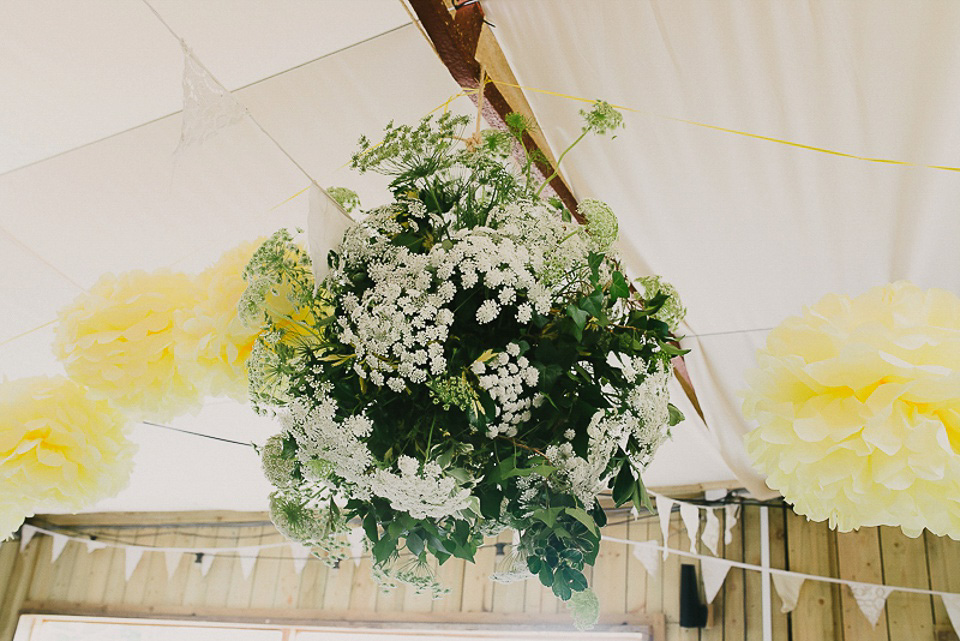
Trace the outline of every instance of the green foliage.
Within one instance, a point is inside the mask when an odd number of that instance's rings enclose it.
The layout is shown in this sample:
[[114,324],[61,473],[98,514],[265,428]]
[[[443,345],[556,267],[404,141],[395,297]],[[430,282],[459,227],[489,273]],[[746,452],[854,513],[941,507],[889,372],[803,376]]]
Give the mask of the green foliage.
[[[395,198],[390,206],[368,212],[366,220],[350,230],[330,260],[334,274],[315,288],[309,260],[290,234],[279,232],[258,251],[248,270],[248,315],[265,325],[261,362],[255,400],[282,406],[294,398],[307,406],[323,395],[344,432],[353,431],[372,464],[363,486],[330,461],[335,454],[308,455],[290,430],[269,443],[270,479],[286,492],[276,514],[286,523],[302,525],[326,497],[335,523],[352,518],[361,524],[378,572],[385,585],[397,579],[434,592],[435,579],[427,569],[430,555],[441,564],[451,558],[473,559],[484,537],[508,527],[519,531],[518,557],[586,625],[595,620],[596,602],[583,571],[596,560],[605,516],[595,497],[611,487],[616,504],[650,505],[639,473],[658,444],[661,430],[683,418],[673,406],[655,416],[632,415],[631,392],[669,371],[670,358],[678,352],[670,327],[659,315],[671,298],[662,292],[633,292],[611,247],[618,230],[611,208],[596,200],[585,203],[589,228],[576,228],[561,201],[541,202],[531,169],[538,158],[528,152],[515,167],[507,161],[533,127],[523,116],[508,115],[506,132],[485,132],[461,145],[468,119],[446,114],[413,126],[388,124],[379,144],[363,137],[353,167],[388,175]],[[359,309],[366,313],[384,301],[365,296],[393,274],[390,268],[405,261],[416,265],[416,286],[398,287],[382,299],[410,298],[404,309],[369,324],[365,331],[387,337],[425,305],[415,296],[451,283],[452,290],[429,305],[450,313],[448,333],[431,339],[444,364],[417,379],[400,377],[402,347],[363,354],[353,327],[344,320]],[[412,461],[419,482],[432,474],[453,486],[437,503],[465,493],[469,497],[442,515],[399,508],[397,499],[376,485]],[[478,239],[512,243],[507,256],[469,282],[462,272],[439,274],[437,264],[460,243]],[[518,252],[538,249],[537,280],[507,292],[493,283],[509,265]],[[618,113],[601,101],[586,113],[582,135],[559,158],[588,133],[609,133],[622,124]],[[523,415],[506,429],[504,416],[514,411],[499,397],[505,387],[522,388],[531,401],[515,412]],[[374,267],[354,256],[371,248],[398,259]],[[620,437],[607,439],[606,417],[634,425]],[[293,307],[282,315],[270,305],[278,296]],[[511,311],[483,317],[490,304]],[[351,195],[331,190],[331,196],[352,203]],[[537,286],[543,290],[546,304],[535,304]],[[436,331],[418,319],[417,331]],[[544,237],[541,226],[561,231]],[[396,385],[384,384],[384,371]],[[479,265],[487,256],[470,258]]]

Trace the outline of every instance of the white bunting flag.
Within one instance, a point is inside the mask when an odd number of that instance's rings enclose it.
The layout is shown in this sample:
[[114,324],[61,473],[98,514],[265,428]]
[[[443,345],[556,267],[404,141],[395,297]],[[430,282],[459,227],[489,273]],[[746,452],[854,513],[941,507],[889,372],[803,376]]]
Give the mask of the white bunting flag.
[[200,557],[199,561],[201,574],[204,577],[206,577],[215,558],[215,555],[209,552],[200,553]]
[[58,534],[52,534],[52,542],[51,551],[52,555],[51,559],[51,563],[55,563],[63,551],[66,545],[69,541],[68,537]]
[[[356,567],[360,565],[363,554],[363,543],[365,535],[363,529],[360,527],[353,527],[347,537],[347,539],[350,545],[350,554]],[[519,537],[519,533],[515,532],[515,536]]]
[[238,548],[237,550],[238,558],[244,579],[249,579],[251,573],[257,561],[257,557],[259,549],[255,547],[253,548]]
[[864,615],[873,626],[875,627],[883,610],[888,596],[892,592],[892,588],[885,586],[859,583],[857,582],[845,582],[849,587],[855,598],[857,603]]
[[21,554],[25,549],[36,533],[37,531],[35,527],[26,524],[22,526],[21,532],[20,547]]
[[701,568],[704,590],[704,594],[707,604],[712,603],[732,566],[728,560],[703,557],[701,560]]
[[782,602],[781,613],[788,613],[794,610],[798,602],[800,591],[805,579],[801,576],[790,574],[786,574],[772,573],[771,575],[776,591]]
[[955,632],[960,636],[960,594],[952,594],[948,595],[941,595],[942,601]]
[[314,183],[309,189],[309,202],[307,222],[307,234],[309,251],[315,283],[321,283],[325,279],[329,269],[328,264],[328,253],[337,246],[345,231],[351,224],[351,220],[338,203]]
[[125,577],[128,582],[140,562],[144,551],[143,548],[130,546],[125,548],[124,552],[125,572]]
[[640,560],[649,575],[654,577],[658,573],[660,566],[660,556],[656,541],[646,541],[637,543],[633,545],[633,553],[634,557]]
[[85,543],[88,554],[92,553],[97,550],[106,548],[108,546],[104,543],[93,539],[87,539]]
[[183,552],[180,550],[167,549],[169,550],[164,550],[165,563],[168,575],[168,579],[172,578],[178,568]]
[[290,546],[291,554],[293,558],[294,568],[298,575],[301,574],[305,566],[310,555],[310,549],[305,546],[297,544],[291,544]]
[[710,552],[716,557],[717,554],[720,532],[720,523],[714,509],[706,509],[706,518],[701,540]]
[[736,526],[739,509],[739,505],[731,505],[725,505],[725,529],[724,538],[725,544],[731,544],[733,540],[732,530]]
[[686,503],[680,503],[680,512],[681,518],[687,533],[690,544],[690,553],[697,554],[697,543],[700,523],[699,516],[700,511],[698,507],[694,505]]
[[668,555],[667,549],[669,538],[669,526],[672,508],[675,502],[671,499],[660,495],[656,495],[655,499],[661,530],[664,549],[663,552],[663,560],[667,559]]
[[228,90],[221,85],[195,56],[190,48],[182,42],[184,65],[182,78],[183,100],[180,141],[176,150],[178,154],[184,149],[201,143],[222,129],[237,123],[247,115],[247,111]]

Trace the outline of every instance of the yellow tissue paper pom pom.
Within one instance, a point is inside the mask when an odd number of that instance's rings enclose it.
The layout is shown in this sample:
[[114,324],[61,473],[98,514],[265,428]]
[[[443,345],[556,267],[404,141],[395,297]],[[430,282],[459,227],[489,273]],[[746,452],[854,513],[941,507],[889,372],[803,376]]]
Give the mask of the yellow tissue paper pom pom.
[[919,536],[923,529],[960,540],[960,299],[950,292],[936,289],[925,290],[903,281],[875,288],[856,298],[830,294],[798,317],[790,317],[769,334],[765,348],[758,351],[758,368],[750,373],[742,412],[760,425],[746,436],[747,452],[756,468],[768,475],[767,484],[782,493],[798,513],[816,521],[829,520],[831,526],[843,531],[875,525],[900,526],[907,536]]
[[117,407],[138,418],[165,420],[199,407],[200,396],[197,389],[176,367],[174,352],[176,343],[183,337],[174,322],[175,311],[194,307],[198,294],[193,281],[185,274],[164,270],[151,273],[137,271],[104,276],[89,290],[60,312],[54,349],[71,379],[88,387],[97,397],[109,400]]
[[0,538],[5,538],[22,523],[23,518],[41,509],[81,510],[106,497],[113,496],[127,485],[132,468],[132,457],[136,448],[125,436],[127,419],[106,401],[92,399],[83,387],[63,377],[36,377],[0,383],[0,485],[5,489],[0,505]]
[[194,307],[181,310],[175,314],[175,322],[182,328],[183,336],[176,346],[175,351],[178,367],[203,393],[211,395],[227,395],[241,401],[247,398],[247,362],[261,327],[247,325],[239,318],[238,305],[247,286],[242,274],[253,253],[262,244],[261,240],[246,243],[226,252],[215,265],[201,273],[196,280],[199,296],[198,302]]

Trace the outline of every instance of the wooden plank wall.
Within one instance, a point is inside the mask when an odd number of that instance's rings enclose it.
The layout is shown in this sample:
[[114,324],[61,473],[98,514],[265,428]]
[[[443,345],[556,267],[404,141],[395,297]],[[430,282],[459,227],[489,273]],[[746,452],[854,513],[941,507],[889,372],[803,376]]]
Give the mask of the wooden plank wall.
[[[416,620],[425,617],[448,622],[493,613],[507,620],[556,622],[565,609],[536,581],[507,585],[491,583],[487,578],[499,559],[493,544],[480,550],[475,565],[452,560],[438,570],[443,582],[453,590],[446,598],[435,601],[402,588],[383,594],[370,578],[370,561],[345,562],[335,571],[312,559],[299,576],[287,548],[262,550],[249,577],[245,578],[234,552],[217,558],[204,578],[194,557],[184,555],[170,579],[161,553],[147,553],[129,581],[124,580],[124,550],[107,547],[88,554],[84,545],[69,542],[56,563],[51,563],[51,538],[37,534],[22,555],[14,541],[0,547],[0,641],[9,641],[19,610],[114,615],[321,620]],[[856,580],[960,592],[960,542],[931,536],[909,539],[893,528],[872,528],[841,535],[782,508],[770,507],[771,566]],[[605,542],[591,578],[608,621],[639,620],[664,621],[666,641],[759,641],[761,637],[761,579],[759,573],[732,568],[714,604],[713,626],[700,630],[679,628],[679,577],[682,560],[673,554],[652,577],[624,545]],[[955,638],[939,598],[895,592],[875,629],[864,619],[848,589],[835,585],[807,581],[795,612],[781,615],[778,595],[773,596],[774,639],[798,641],[842,640],[847,641],[946,641]],[[114,528],[91,525],[87,531],[142,545],[197,547],[250,545],[283,540],[272,527],[255,524],[264,516],[252,515],[252,524],[206,527],[197,526]],[[725,558],[760,563],[760,510],[752,505],[744,509],[728,544],[720,543]],[[604,533],[612,537],[662,542],[657,519],[612,518]],[[675,513],[668,542],[672,548],[689,549],[689,541]],[[505,533],[498,541],[509,544],[510,536]]]

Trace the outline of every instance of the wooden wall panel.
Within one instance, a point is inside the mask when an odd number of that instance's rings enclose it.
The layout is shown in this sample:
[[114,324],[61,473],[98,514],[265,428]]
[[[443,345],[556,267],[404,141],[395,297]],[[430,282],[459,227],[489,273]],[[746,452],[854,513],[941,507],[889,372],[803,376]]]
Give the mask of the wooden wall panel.
[[[879,535],[877,528],[863,528],[859,531],[836,534],[837,544],[840,578],[869,583],[883,583],[883,575]],[[841,591],[844,633],[845,638],[867,641],[889,641],[886,622],[886,613],[881,613],[880,620],[876,626],[872,626],[863,615],[850,589],[844,586]]]
[[[252,553],[229,551],[215,558],[205,578],[194,554],[184,555],[169,578],[163,553],[147,552],[129,581],[124,580],[124,550],[110,547],[89,553],[83,543],[69,542],[57,562],[51,563],[51,537],[37,535],[21,555],[16,540],[0,546],[0,641],[9,641],[20,607],[98,614],[135,613],[143,616],[303,618],[400,619],[501,616],[529,622],[567,620],[564,606],[536,581],[506,585],[493,584],[486,578],[499,561],[492,538],[478,553],[476,565],[451,558],[437,572],[452,593],[440,601],[402,589],[382,593],[371,577],[369,557],[357,564],[347,559],[334,571],[312,557],[298,575],[288,547],[261,549],[249,578],[244,578],[238,556]],[[892,527],[839,535],[777,506],[769,509],[771,566],[855,580],[960,592],[960,542],[929,536],[911,540]],[[605,541],[591,578],[608,621],[642,617],[663,624],[665,641],[752,641],[761,639],[760,574],[732,568],[714,606],[713,625],[704,629],[684,629],[679,626],[679,566],[690,561],[671,554],[654,577],[649,575],[627,545]],[[807,581],[794,614],[781,615],[779,598],[772,598],[774,640],[803,641],[842,640],[925,641],[949,639],[950,624],[938,598],[894,593],[877,628],[869,626],[846,587]],[[198,515],[180,518],[181,525],[150,524],[134,528],[88,527],[104,540],[121,540],[146,545],[187,547],[230,547],[282,541],[274,529],[260,525],[261,515],[248,516],[252,523],[242,524],[234,514],[227,525],[197,527]],[[728,544],[720,543],[720,554],[728,559],[760,562],[759,507],[745,507]],[[616,514],[604,534],[634,541],[662,541],[657,517],[634,519]],[[672,514],[667,544],[679,550],[689,550],[689,539],[677,513]],[[510,544],[511,536],[505,532],[498,541]],[[125,524],[136,523],[133,516],[123,516]],[[701,542],[697,551],[708,554]],[[69,517],[75,526],[81,517]]]

